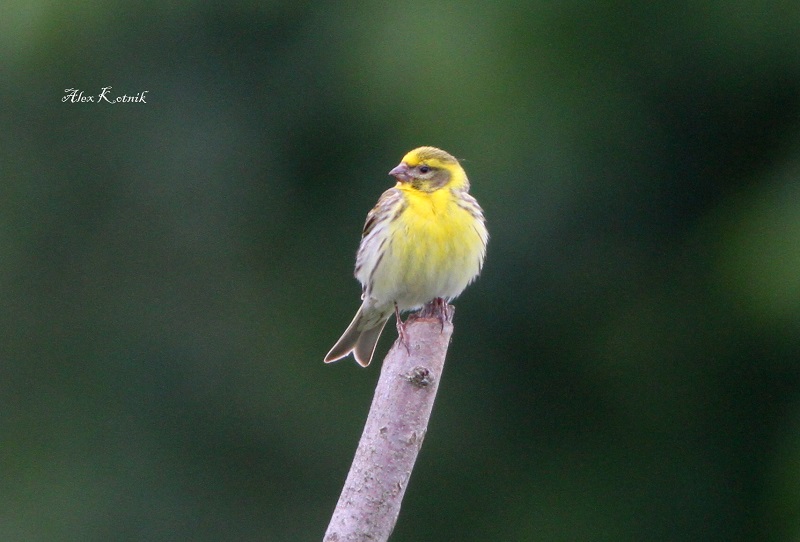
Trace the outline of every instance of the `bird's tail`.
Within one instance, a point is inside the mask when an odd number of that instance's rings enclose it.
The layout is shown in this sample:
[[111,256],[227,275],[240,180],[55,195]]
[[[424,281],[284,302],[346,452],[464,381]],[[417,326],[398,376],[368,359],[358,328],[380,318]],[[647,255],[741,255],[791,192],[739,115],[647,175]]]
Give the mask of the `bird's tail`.
[[364,307],[362,304],[353,320],[340,338],[325,357],[324,361],[328,363],[336,361],[345,357],[352,352],[357,362],[364,367],[368,366],[374,353],[378,340],[390,314],[366,317],[364,313]]

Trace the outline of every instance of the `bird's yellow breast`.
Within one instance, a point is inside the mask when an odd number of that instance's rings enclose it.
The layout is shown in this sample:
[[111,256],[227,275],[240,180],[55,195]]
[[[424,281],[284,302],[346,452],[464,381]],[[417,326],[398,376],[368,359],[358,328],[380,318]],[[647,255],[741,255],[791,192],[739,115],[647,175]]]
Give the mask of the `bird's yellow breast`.
[[430,193],[423,192],[409,188],[401,187],[406,198],[407,206],[400,218],[403,225],[408,233],[415,237],[415,241],[424,243],[425,238],[418,239],[424,235],[442,250],[448,251],[452,248],[462,244],[458,242],[464,234],[468,233],[472,229],[473,219],[469,213],[455,204],[453,198],[447,189],[440,190]]
[[479,273],[485,248],[484,241],[476,226],[476,218],[468,211],[457,204],[448,188],[428,193],[400,185],[406,200],[404,209],[392,226],[389,235],[391,241],[386,254],[386,260],[375,278],[377,284],[373,290],[393,291],[392,296],[402,308],[412,308],[428,302],[435,297],[455,298]]

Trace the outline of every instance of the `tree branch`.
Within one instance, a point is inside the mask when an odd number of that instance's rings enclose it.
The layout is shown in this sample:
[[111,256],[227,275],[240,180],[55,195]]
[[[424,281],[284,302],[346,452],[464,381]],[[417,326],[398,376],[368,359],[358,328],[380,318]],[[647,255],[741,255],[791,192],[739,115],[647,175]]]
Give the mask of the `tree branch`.
[[426,305],[420,315],[410,315],[405,327],[409,348],[398,339],[385,358],[370,410],[351,468],[324,538],[324,542],[382,542],[388,540],[396,523],[405,491],[418,453],[423,441],[443,369],[446,353],[453,330],[452,319],[454,308],[443,303]]

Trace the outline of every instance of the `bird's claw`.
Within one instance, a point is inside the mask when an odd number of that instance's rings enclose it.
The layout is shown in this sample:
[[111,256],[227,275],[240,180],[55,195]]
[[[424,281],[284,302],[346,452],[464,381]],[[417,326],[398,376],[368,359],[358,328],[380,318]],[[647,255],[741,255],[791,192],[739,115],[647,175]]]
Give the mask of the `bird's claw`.
[[409,355],[411,354],[410,349],[410,344],[408,336],[406,332],[405,325],[402,319],[397,303],[394,304],[396,319],[396,326],[398,333],[398,337],[400,341],[406,348]]
[[441,327],[441,331],[443,331],[445,322],[450,321],[451,317],[449,305],[444,298],[438,297],[425,304],[418,314],[422,318],[436,318],[440,321]]

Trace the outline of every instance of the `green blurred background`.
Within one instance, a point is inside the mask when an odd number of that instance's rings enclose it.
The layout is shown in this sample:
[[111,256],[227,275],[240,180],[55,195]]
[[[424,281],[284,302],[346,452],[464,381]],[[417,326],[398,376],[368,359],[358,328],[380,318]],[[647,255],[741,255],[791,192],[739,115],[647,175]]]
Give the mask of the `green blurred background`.
[[[58,2],[10,0],[0,19],[0,458],[0,539],[11,541],[292,541],[321,540],[366,417],[380,362],[363,371],[350,360],[326,366],[321,359],[357,310],[360,290],[351,272],[364,216],[392,180],[385,174],[411,147],[437,145],[462,158],[493,234],[483,275],[457,302],[456,329],[432,422],[392,541],[800,541],[800,2],[406,2]],[[64,103],[65,88],[97,96],[106,85],[113,96],[147,91],[146,104]],[[396,333],[390,325],[377,355],[380,360]]]

